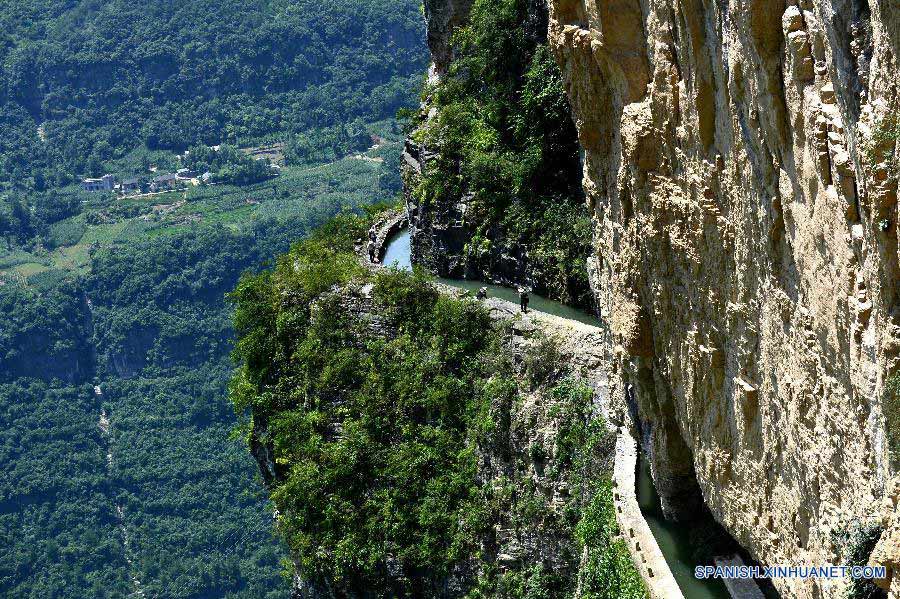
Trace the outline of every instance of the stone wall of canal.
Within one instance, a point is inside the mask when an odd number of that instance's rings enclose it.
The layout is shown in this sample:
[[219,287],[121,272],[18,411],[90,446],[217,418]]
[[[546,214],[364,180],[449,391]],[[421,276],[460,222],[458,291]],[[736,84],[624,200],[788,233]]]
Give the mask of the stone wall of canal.
[[638,449],[636,440],[628,426],[623,425],[619,429],[616,442],[614,474],[613,478],[616,519],[633,560],[645,583],[651,599],[685,599],[650,528],[641,511],[636,494],[636,478],[638,458]]

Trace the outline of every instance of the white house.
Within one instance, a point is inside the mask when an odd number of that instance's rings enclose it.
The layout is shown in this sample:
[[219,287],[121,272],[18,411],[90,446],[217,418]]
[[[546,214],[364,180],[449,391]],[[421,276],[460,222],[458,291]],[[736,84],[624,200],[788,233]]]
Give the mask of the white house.
[[98,179],[88,178],[83,180],[81,184],[84,191],[94,193],[92,192],[111,191],[115,188],[115,178],[112,174],[107,174]]

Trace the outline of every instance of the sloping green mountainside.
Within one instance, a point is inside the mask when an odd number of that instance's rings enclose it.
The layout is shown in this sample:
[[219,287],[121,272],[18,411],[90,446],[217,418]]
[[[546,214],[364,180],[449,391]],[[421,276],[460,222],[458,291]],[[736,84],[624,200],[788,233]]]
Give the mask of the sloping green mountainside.
[[[241,272],[286,249],[292,240],[333,215],[343,203],[326,196],[309,201],[303,214],[276,220],[261,220],[238,231],[207,226],[116,247],[94,255],[91,274],[42,289],[5,285],[0,292],[0,595],[12,597],[124,597],[138,589],[173,597],[285,597],[287,584],[279,575],[283,550],[273,538],[270,511],[253,481],[258,471],[241,444],[229,438],[236,419],[226,400],[226,383],[234,368],[228,355],[232,344],[231,308],[224,300],[224,292],[234,287]],[[103,431],[101,413],[109,418],[109,433]]]
[[[201,0],[132,2],[125,0],[24,0],[0,4],[0,239],[15,256],[0,257],[0,267],[40,263],[44,252],[73,245],[84,223],[76,221],[83,205],[98,202],[97,194],[80,193],[79,179],[112,173],[122,180],[152,177],[151,165],[163,173],[197,164],[178,162],[177,153],[207,145],[255,147],[271,142],[284,142],[287,165],[331,160],[372,145],[365,125],[393,118],[398,109],[413,106],[427,61],[420,5],[414,0],[340,0],[323,4],[307,0]],[[26,277],[38,267],[19,268]],[[230,182],[242,182],[239,172]]]
[[[374,597],[467,597],[637,599],[645,593],[615,523],[611,484],[601,465],[610,437],[605,425],[591,414],[592,391],[567,374],[548,339],[538,343],[524,360],[515,360],[510,349],[511,328],[493,320],[478,301],[443,296],[422,274],[388,270],[375,274],[361,267],[353,250],[354,241],[365,236],[369,220],[346,216],[329,224],[279,259],[276,269],[242,279],[235,292],[236,355],[244,362],[230,389],[235,406],[252,417],[248,438],[255,455],[271,456],[261,462],[279,518],[279,530],[292,550],[297,570],[311,596]],[[543,424],[557,430],[526,451],[521,445],[540,425],[522,423],[528,399],[548,411]],[[547,489],[534,483],[534,465],[570,490],[563,509],[552,509]],[[532,549],[519,561],[502,564],[500,530],[513,531]]]
[[[281,577],[285,548],[272,534],[271,510],[254,479],[259,473],[240,441],[231,438],[236,420],[225,389],[233,371],[231,305],[224,298],[247,269],[256,270],[335,214],[395,198],[401,131],[392,118],[397,107],[412,107],[427,62],[420,8],[415,0],[336,0],[329,2],[114,0],[53,2],[24,0],[0,5],[0,596],[33,598],[138,597],[287,597],[289,584]],[[77,178],[109,171],[123,177],[147,172],[151,163],[164,172],[184,165],[175,153],[202,144],[251,145],[286,141],[286,164],[279,177],[228,181],[140,199],[78,192]],[[372,133],[384,142],[369,151]]]
[[[241,280],[337,214],[396,199],[402,131],[392,117],[398,108],[413,109],[427,61],[418,0],[144,0],[21,1],[0,3],[0,534],[0,597],[287,597],[290,554],[311,582],[334,581],[350,592],[370,588],[383,595],[425,592],[452,578],[474,596],[567,596],[577,586],[599,598],[641,594],[622,548],[613,542],[608,486],[592,473],[597,440],[583,390],[559,372],[536,387],[497,356],[505,331],[488,323],[476,305],[440,298],[422,278],[389,274],[372,281],[397,338],[382,338],[352,327],[336,301],[322,301],[324,286],[362,277],[347,251],[368,221],[347,216],[292,251],[311,267],[305,276],[291,276],[287,262]],[[495,8],[479,1],[473,26],[458,41],[463,59],[450,86],[435,92],[443,108],[433,142],[463,171],[429,171],[424,192],[443,202],[442,181],[474,191],[482,241],[498,232],[532,246],[558,297],[579,303],[586,288],[583,259],[590,229],[579,207],[577,148],[565,133],[571,127],[554,66],[545,50],[516,35],[524,4],[505,0]],[[508,466],[519,479],[488,485],[474,480],[479,456],[506,443],[491,423],[501,423],[524,395],[539,392],[560,409],[554,421],[570,423],[554,452],[571,483],[580,485],[565,518],[535,528],[561,543],[560,564],[500,572],[479,556],[473,540],[499,520],[534,524],[542,506],[535,488],[521,494],[522,463]],[[234,342],[233,307],[223,296],[236,287],[242,373],[231,389],[239,410],[272,415],[283,481],[269,498],[251,457],[234,436],[234,408],[226,399]],[[82,193],[77,182],[88,175],[151,176],[152,166],[162,173],[186,166],[215,170],[218,184],[142,197]],[[278,177],[259,176],[233,147],[256,147],[284,141],[285,166]],[[341,422],[346,438],[329,438],[327,422]],[[279,285],[294,293],[286,305],[273,300]],[[373,499],[357,510],[353,494],[371,491]],[[275,538],[271,501],[284,516]],[[401,581],[385,573],[399,564],[406,575]],[[215,156],[204,147],[221,143],[229,147]],[[313,299],[322,309],[310,318]]]
[[[99,166],[143,144],[151,149],[182,150],[196,144],[247,143],[283,133],[299,133],[364,118],[367,122],[393,116],[397,109],[408,105],[423,71],[422,27],[418,4],[412,1],[346,0],[322,3],[311,0],[147,0],[24,0],[3,3],[0,25],[0,170],[2,180],[42,178],[60,185],[81,173],[101,174]],[[44,144],[37,131],[43,125]]]

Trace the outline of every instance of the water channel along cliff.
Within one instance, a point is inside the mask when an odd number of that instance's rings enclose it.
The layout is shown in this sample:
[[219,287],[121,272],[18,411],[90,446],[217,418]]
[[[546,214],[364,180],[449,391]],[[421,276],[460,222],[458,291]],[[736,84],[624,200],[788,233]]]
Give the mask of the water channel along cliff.
[[[605,340],[611,410],[622,422],[632,416],[667,518],[686,521],[704,505],[752,557],[764,564],[839,564],[858,552],[858,538],[882,539],[872,559],[892,569],[897,560],[891,459],[891,395],[900,356],[900,270],[898,266],[897,158],[900,69],[900,4],[892,0],[748,0],[726,3],[697,0],[551,0],[548,40],[560,67],[583,153],[583,187],[594,230],[588,270],[594,299],[612,332]],[[437,78],[452,60],[451,29],[464,21],[471,2],[436,0],[426,3]],[[779,579],[774,582],[782,597],[838,597],[849,591],[846,581]],[[414,147],[406,156],[410,173],[424,162]]]

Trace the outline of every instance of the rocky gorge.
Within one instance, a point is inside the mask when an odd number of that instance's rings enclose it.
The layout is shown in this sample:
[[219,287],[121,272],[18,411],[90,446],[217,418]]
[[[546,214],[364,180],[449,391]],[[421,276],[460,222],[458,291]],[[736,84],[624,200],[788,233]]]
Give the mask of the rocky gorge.
[[[877,580],[775,578],[769,593],[796,599],[900,597],[900,520],[897,516],[900,437],[900,258],[897,197],[900,132],[900,7],[895,0],[547,0],[426,0],[424,6],[433,65],[403,153],[404,209],[367,221],[347,219],[294,248],[271,275],[245,280],[237,292],[244,367],[234,384],[236,406],[253,411],[250,439],[295,559],[295,596],[592,597],[590,588],[668,599],[678,588],[637,505],[634,470],[645,459],[664,519],[695,531],[710,518],[730,549],[692,560],[737,563],[746,558],[764,566],[882,565],[887,577]],[[585,328],[541,317],[521,318],[503,301],[476,302],[423,277],[379,268],[387,240],[408,225],[412,262],[433,274],[531,288],[571,305],[596,307],[602,326]],[[393,464],[431,448],[421,490],[405,478],[415,466]],[[397,508],[400,516],[345,494],[356,488]],[[575,423],[588,456],[572,461],[570,426]],[[404,454],[392,448],[401,441],[417,448]],[[431,446],[420,436],[426,433],[442,441]],[[591,513],[600,497],[603,517]]]
[[[558,62],[583,151],[583,187],[594,230],[588,266],[593,297],[612,333],[604,340],[610,359],[598,366],[608,374],[611,411],[624,421],[632,413],[668,518],[687,521],[701,504],[761,564],[836,564],[845,562],[857,531],[882,520],[882,502],[892,497],[891,414],[886,397],[900,360],[900,281],[897,226],[900,5],[891,0],[746,0],[724,4],[697,0],[551,0],[547,38]],[[433,247],[444,243],[446,263],[458,259],[466,242],[464,215],[409,201],[414,253],[428,266]],[[453,58],[452,31],[465,21],[472,2],[437,0],[426,3],[434,78],[446,73]],[[838,597],[854,590],[848,581],[782,579],[773,581],[783,597]],[[896,573],[896,524],[888,517],[873,561]],[[427,162],[427,149],[411,143],[405,157],[409,174]],[[512,254],[496,268],[514,282],[522,261]],[[416,223],[427,223],[428,237],[416,244]],[[899,594],[900,580],[879,582]]]
[[[585,307],[592,305],[584,259],[590,244],[590,224],[580,183],[581,164],[576,131],[559,72],[547,45],[549,8],[544,0],[531,0],[500,5],[494,10],[470,0],[462,2],[428,1],[424,7],[433,62],[423,94],[423,103],[406,143],[401,164],[406,207],[409,215],[413,261],[439,276],[477,280],[508,286],[523,285],[546,297]],[[479,12],[478,27],[468,27],[471,10]]]

